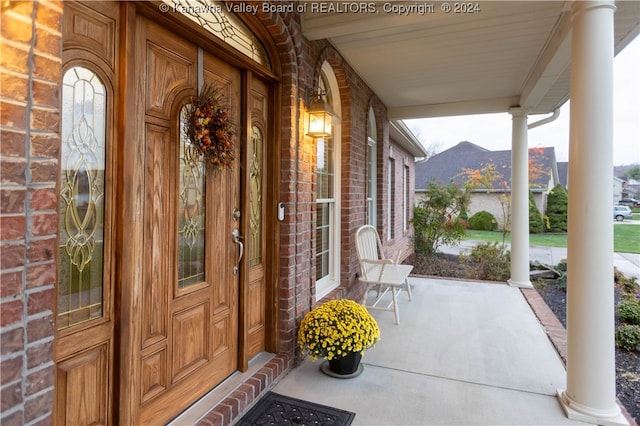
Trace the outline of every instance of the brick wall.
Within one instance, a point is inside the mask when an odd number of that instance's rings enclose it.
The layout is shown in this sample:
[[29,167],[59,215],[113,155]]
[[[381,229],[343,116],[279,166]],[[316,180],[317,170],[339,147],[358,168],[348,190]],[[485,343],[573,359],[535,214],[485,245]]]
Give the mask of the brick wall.
[[0,301],[1,323],[1,380],[2,410],[0,424],[51,424],[54,377],[53,349],[56,261],[57,201],[56,186],[60,142],[57,130],[59,123],[59,95],[61,43],[60,27],[62,11],[62,2],[3,2],[1,18],[2,56],[0,67],[1,84],[0,103],[0,182],[1,288]]
[[[415,169],[414,158],[404,149],[392,140],[387,158],[387,163],[389,158],[394,159],[395,169],[394,177],[395,187],[392,202],[394,206],[395,213],[395,217],[390,219],[393,229],[391,241],[383,238],[385,247],[395,250],[401,251],[401,259],[403,259],[413,252],[413,245],[412,241],[413,233],[413,228],[410,221],[413,217],[413,207],[415,203]],[[387,180],[385,177],[384,181],[385,187],[387,184]]]
[[[402,208],[396,207],[396,219],[388,218],[387,203],[389,193],[387,184],[388,162],[390,155],[397,163],[393,204],[402,207],[404,165],[409,168],[409,184],[412,189],[415,175],[414,160],[404,149],[389,139],[389,125],[386,108],[359,76],[331,45],[324,41],[305,41],[303,50],[309,55],[301,60],[299,93],[304,93],[305,88],[316,87],[320,67],[325,61],[330,64],[338,82],[341,106],[341,144],[339,157],[341,172],[341,190],[340,286],[324,299],[343,297],[359,299],[363,290],[356,277],[359,270],[354,241],[356,230],[366,222],[366,167],[368,113],[370,108],[374,109],[378,131],[377,152],[378,162],[377,166],[378,230],[384,245],[394,249],[401,249],[405,258],[411,251],[411,229],[403,229]],[[301,135],[305,142],[301,144],[301,155],[311,161],[301,162],[298,176],[305,182],[312,181],[310,197],[304,196],[304,204],[297,207],[305,212],[304,218],[312,220],[297,224],[302,233],[297,236],[302,241],[311,241],[311,250],[308,257],[309,281],[302,283],[300,290],[310,289],[304,295],[305,303],[297,313],[297,317],[314,305],[315,265],[315,146]],[[385,237],[389,226],[394,226],[394,239],[387,241]],[[414,195],[411,190],[409,195],[412,206]]]

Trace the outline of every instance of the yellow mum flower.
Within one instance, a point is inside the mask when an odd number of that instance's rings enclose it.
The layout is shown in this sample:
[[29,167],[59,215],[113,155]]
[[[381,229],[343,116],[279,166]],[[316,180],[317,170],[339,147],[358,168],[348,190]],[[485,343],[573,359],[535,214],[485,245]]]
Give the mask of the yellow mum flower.
[[352,300],[340,299],[323,303],[306,314],[299,328],[297,342],[303,353],[308,354],[315,360],[319,357],[330,359],[345,356],[349,353],[354,352],[364,353],[366,349],[374,345],[380,338],[380,330],[375,320],[369,313],[364,306]]

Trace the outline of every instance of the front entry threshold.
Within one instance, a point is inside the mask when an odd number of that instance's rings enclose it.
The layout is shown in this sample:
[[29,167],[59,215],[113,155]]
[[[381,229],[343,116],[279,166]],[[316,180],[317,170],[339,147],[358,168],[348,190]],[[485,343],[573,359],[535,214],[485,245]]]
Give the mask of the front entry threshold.
[[197,423],[197,421],[207,414],[215,406],[222,401],[249,378],[251,377],[267,364],[271,360],[276,356],[275,354],[263,352],[254,357],[249,363],[248,370],[244,372],[237,371],[188,408],[168,424],[168,426],[182,426],[188,424],[192,425]]

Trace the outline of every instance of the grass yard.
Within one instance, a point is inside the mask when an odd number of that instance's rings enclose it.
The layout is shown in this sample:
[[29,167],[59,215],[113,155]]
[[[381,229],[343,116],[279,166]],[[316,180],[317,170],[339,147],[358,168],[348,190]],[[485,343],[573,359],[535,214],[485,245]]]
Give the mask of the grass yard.
[[640,253],[640,225],[636,225],[620,223],[614,225],[614,252],[631,253]]
[[[614,251],[624,253],[640,253],[640,225],[634,225],[626,223],[618,223],[614,225]],[[535,246],[563,247],[567,246],[567,234],[530,234],[530,245]],[[502,242],[502,232],[496,231],[481,231],[467,230],[464,239],[469,240],[478,240],[496,242]],[[505,241],[510,242],[510,234]]]

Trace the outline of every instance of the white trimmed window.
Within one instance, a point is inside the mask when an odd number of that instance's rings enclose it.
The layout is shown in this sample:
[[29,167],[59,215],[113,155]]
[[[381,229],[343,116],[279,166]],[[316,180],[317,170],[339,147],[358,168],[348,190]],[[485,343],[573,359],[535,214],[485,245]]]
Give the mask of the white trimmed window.
[[[316,139],[316,222],[315,226],[316,240],[316,300],[320,300],[331,291],[339,286],[340,278],[340,165],[339,157],[341,138],[339,120],[334,120],[331,138]],[[326,100],[331,106],[335,114],[339,117],[341,112],[337,80],[330,65],[326,62],[322,65],[319,86],[326,94]]]
[[410,175],[409,166],[405,165],[403,169],[403,227],[403,231],[407,231],[409,226],[410,216],[410,188],[409,181]]
[[388,188],[387,210],[388,220],[387,239],[391,241],[394,237],[395,225],[395,162],[393,158],[389,158],[388,167],[388,178],[387,182]]
[[368,117],[367,140],[368,140],[367,147],[366,190],[366,205],[367,223],[375,227],[377,226],[377,143],[377,137],[376,122],[374,112],[370,107]]

